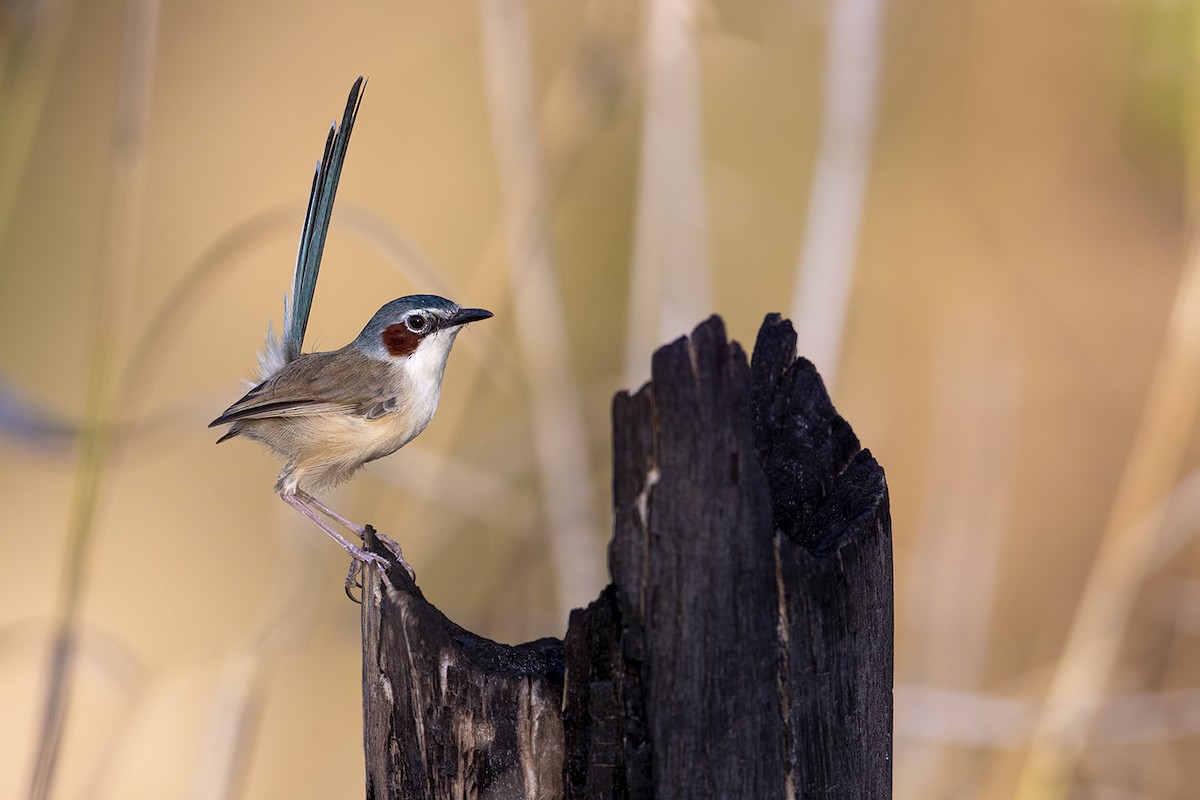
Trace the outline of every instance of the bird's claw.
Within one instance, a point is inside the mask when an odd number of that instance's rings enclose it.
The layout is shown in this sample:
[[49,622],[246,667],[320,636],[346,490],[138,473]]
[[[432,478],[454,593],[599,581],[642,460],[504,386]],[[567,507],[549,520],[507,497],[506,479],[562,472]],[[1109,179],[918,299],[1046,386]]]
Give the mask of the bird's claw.
[[[362,600],[354,596],[353,589],[362,587],[362,583],[359,579],[364,565],[371,564],[378,568],[385,582],[387,578],[387,572],[391,564],[388,559],[380,555],[362,550],[357,548],[351,555],[350,567],[344,585],[346,595],[354,602],[361,604]],[[411,567],[397,551],[396,555],[399,562],[415,581],[415,575]]]
[[355,565],[369,564],[373,564],[378,567],[381,571],[386,572],[390,565],[388,560],[382,556],[361,550],[353,555],[353,560]]

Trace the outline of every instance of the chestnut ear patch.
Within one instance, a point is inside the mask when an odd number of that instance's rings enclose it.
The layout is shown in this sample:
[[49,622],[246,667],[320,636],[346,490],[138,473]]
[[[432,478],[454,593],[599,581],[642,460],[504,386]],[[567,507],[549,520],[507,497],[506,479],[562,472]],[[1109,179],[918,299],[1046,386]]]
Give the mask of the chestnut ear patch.
[[385,328],[381,336],[382,342],[392,356],[399,357],[410,355],[417,349],[423,337],[411,331],[402,323],[396,323]]

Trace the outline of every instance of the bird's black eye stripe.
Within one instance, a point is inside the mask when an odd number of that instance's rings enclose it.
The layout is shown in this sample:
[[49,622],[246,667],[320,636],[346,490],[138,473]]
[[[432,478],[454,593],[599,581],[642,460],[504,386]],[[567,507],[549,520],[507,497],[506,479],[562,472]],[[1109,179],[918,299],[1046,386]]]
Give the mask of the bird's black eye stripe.
[[414,313],[407,316],[404,321],[407,328],[414,333],[425,333],[431,328],[431,319],[428,315],[420,313]]

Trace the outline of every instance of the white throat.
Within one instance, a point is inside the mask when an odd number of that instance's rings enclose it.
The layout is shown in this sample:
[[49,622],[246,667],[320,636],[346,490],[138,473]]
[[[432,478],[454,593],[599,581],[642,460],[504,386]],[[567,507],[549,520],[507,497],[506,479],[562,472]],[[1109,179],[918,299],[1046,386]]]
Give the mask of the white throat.
[[456,327],[446,330],[440,330],[424,338],[413,353],[401,360],[401,369],[410,381],[410,385],[416,386],[432,384],[440,387],[449,354],[461,327]]
[[440,390],[447,359],[460,327],[447,330],[439,331],[428,336],[421,342],[416,350],[408,356],[398,359],[397,369],[405,386],[405,405],[415,426],[414,435],[424,429],[435,413],[440,399]]

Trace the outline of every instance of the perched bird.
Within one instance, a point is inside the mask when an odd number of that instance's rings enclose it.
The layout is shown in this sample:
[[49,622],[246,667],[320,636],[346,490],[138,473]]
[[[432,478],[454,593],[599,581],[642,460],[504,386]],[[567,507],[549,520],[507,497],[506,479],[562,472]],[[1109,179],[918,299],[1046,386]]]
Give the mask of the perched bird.
[[336,522],[362,537],[364,528],[337,514],[313,495],[346,480],[367,462],[395,453],[425,429],[437,408],[445,366],[454,340],[465,324],[491,317],[493,313],[480,308],[464,308],[442,297],[421,294],[403,297],[384,304],[352,342],[338,350],[301,354],[302,345],[339,178],[361,97],[362,77],[352,87],[341,125],[332,126],[313,183],[302,232],[290,303],[285,301],[284,322],[279,336],[269,326],[265,350],[260,356],[259,383],[208,426],[231,425],[217,443],[240,435],[259,441],[285,461],[275,488],[283,500],[313,521],[360,562],[384,562],[344,538],[330,523]]

